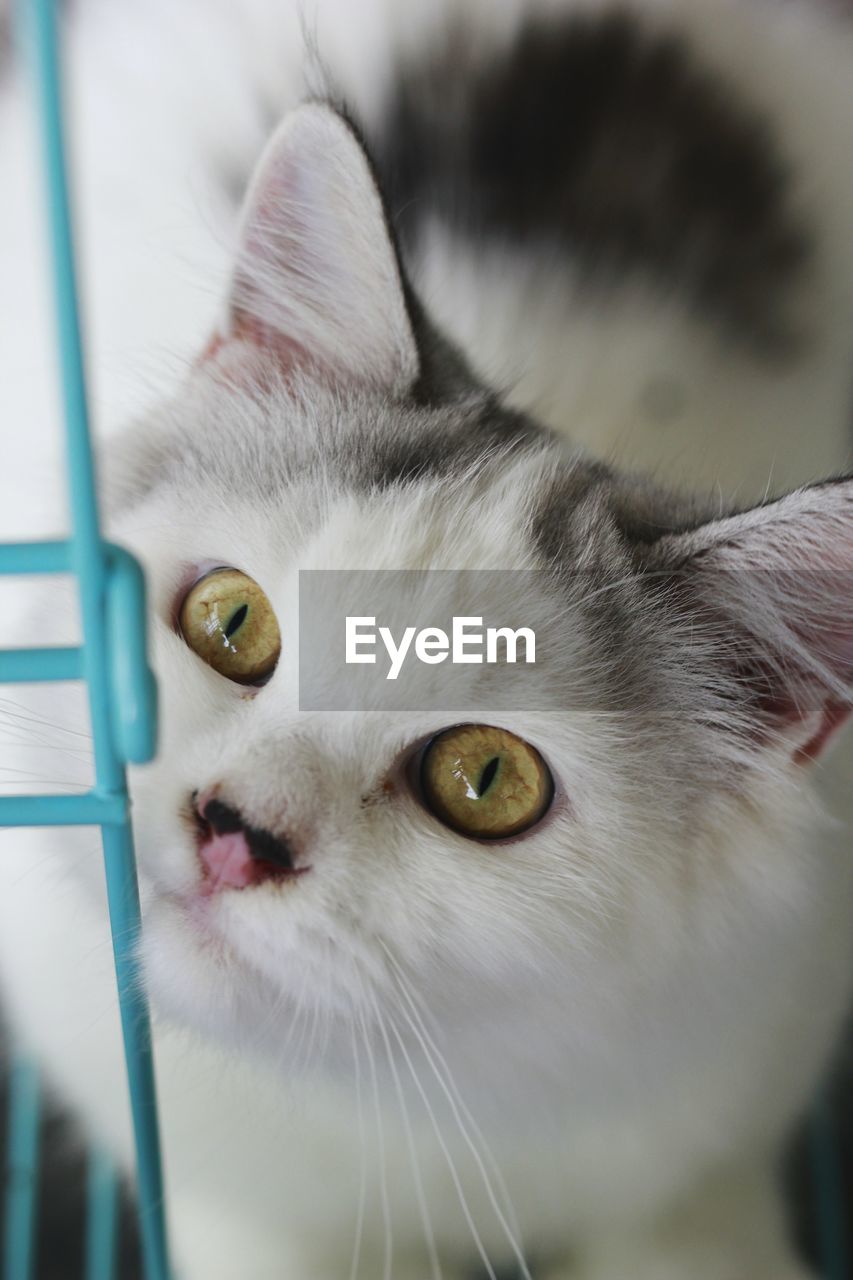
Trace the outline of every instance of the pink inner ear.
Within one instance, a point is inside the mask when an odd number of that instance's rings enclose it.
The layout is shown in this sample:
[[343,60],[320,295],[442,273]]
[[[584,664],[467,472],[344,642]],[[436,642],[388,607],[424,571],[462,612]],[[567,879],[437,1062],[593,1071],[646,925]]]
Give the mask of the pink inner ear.
[[219,330],[214,331],[196,362],[196,368],[204,368],[222,381],[238,387],[251,387],[268,390],[275,386],[287,386],[290,375],[297,368],[319,370],[318,362],[312,359],[300,344],[268,328],[245,313],[235,313],[231,333],[224,334]]
[[817,759],[824,751],[836,733],[853,713],[853,703],[844,703],[830,700],[824,708],[821,723],[815,734],[804,744],[795,751],[793,758],[795,764],[807,764]]
[[[328,373],[306,347],[268,318],[275,315],[277,298],[300,278],[300,249],[310,242],[310,229],[298,223],[293,210],[299,208],[298,193],[299,166],[287,154],[276,157],[267,167],[262,184],[254,189],[250,215],[243,229],[243,241],[236,263],[224,328],[215,330],[196,363],[233,385],[266,388],[287,383],[295,368],[328,377]],[[263,293],[266,286],[270,288],[269,298]]]
[[397,395],[407,392],[418,376],[418,353],[398,261],[369,161],[348,123],[328,106],[309,103],[289,115],[271,138],[251,182],[245,201],[225,318],[198,361],[205,371],[239,384],[280,384],[298,373],[325,385],[368,387]]
[[226,340],[219,330],[215,330],[200,354],[196,361],[196,365],[203,365],[212,360],[217,358],[225,344]]
[[[764,724],[786,731],[801,726],[804,730],[814,724],[816,716],[820,715],[820,720],[810,737],[793,750],[792,759],[795,764],[807,764],[819,758],[829,745],[836,733],[853,713],[853,689],[849,698],[834,696],[825,689],[813,683],[791,688],[781,687],[777,671],[770,674],[760,666],[752,669],[752,678],[758,682],[758,689],[767,690],[759,695],[758,704]],[[804,681],[808,680],[802,669],[798,677]]]
[[[799,765],[819,759],[853,711],[853,569],[846,541],[840,547],[831,542],[819,549],[822,562],[818,568],[759,570],[753,579],[746,578],[747,587],[754,580],[754,600],[741,590],[737,598],[737,611],[746,631],[745,649],[750,648],[750,634],[755,640],[754,656],[740,671],[743,680],[755,690],[761,723],[793,737],[792,760]],[[776,653],[775,661],[760,656]]]

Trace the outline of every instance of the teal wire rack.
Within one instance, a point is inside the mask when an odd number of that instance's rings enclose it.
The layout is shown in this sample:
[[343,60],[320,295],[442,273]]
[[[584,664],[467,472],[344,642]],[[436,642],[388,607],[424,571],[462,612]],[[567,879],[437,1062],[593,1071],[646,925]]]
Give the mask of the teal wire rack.
[[[82,623],[82,645],[68,648],[34,648],[0,651],[0,683],[83,679],[87,687],[95,760],[95,783],[84,795],[0,796],[0,826],[100,825],[102,835],[108,902],[137,1157],[137,1190],[145,1280],[170,1280],[149,1010],[135,971],[135,946],[141,924],[125,766],[150,760],[156,748],[156,685],[146,657],[145,579],[134,557],[101,537],[89,427],[62,122],[62,79],[53,0],[19,0],[16,34],[32,73],[42,141],[70,496],[71,534],[66,541],[0,546],[0,572],[7,574],[68,573],[77,579]],[[30,1280],[34,1273],[40,1094],[37,1065],[20,1054],[10,1073],[10,1117],[7,1162],[3,1280]],[[117,1175],[107,1156],[93,1151],[89,1164],[86,1280],[113,1280],[115,1262]]]
[[[95,785],[84,795],[0,796],[0,826],[97,825],[101,827],[109,909],[137,1159],[137,1191],[145,1280],[170,1280],[149,1010],[135,972],[135,945],[141,923],[125,767],[152,759],[156,744],[156,686],[145,655],[146,611],[143,573],[131,555],[101,538],[89,428],[62,123],[61,67],[53,0],[19,0],[18,31],[31,66],[41,127],[70,492],[71,536],[65,541],[0,546],[0,574],[68,573],[77,577],[84,639],[79,647],[0,650],[0,683],[83,679],[87,686],[95,756]],[[36,1186],[39,1160],[40,1089],[37,1063],[19,1053],[10,1070],[2,1280],[33,1280],[35,1265]],[[820,1100],[812,1126],[812,1151],[819,1243],[826,1280],[851,1280],[837,1133],[827,1094]],[[92,1151],[88,1170],[85,1280],[115,1280],[118,1187],[116,1172],[107,1154]]]

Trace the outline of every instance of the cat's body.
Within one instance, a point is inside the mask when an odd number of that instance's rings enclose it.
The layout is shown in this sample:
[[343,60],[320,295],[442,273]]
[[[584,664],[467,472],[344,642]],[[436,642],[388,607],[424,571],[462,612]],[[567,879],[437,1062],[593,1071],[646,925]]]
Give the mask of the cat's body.
[[[228,311],[213,325],[229,269],[236,202],[274,120],[305,95],[298,14],[258,5],[180,8],[81,4],[70,38],[86,136],[97,140],[84,190],[95,327],[95,386],[115,418],[140,402],[108,353],[169,352],[173,378],[153,377],[162,403],[112,453],[110,534],[138,552],[149,572],[163,710],[161,757],[132,778],[146,926],[145,969],[155,1003],[169,1198],[181,1276],[194,1280],[347,1280],[357,1245],[360,1277],[460,1278],[483,1257],[511,1266],[520,1241],[543,1275],[574,1280],[796,1280],[773,1184],[774,1157],[827,1059],[853,987],[849,766],[837,749],[813,789],[797,753],[815,754],[834,718],[853,647],[849,600],[821,571],[851,571],[851,484],[813,488],[747,515],[715,520],[716,502],[677,503],[580,458],[484,393],[402,290],[376,191],[353,136],[327,107],[308,108],[279,134],[248,205]],[[324,4],[308,27],[327,76],[360,120],[425,306],[521,409],[536,410],[590,448],[726,489],[748,499],[846,466],[853,321],[850,178],[838,164],[850,30],[793,5],[771,21],[763,6],[653,6],[639,27],[589,5],[579,26],[544,19],[512,37],[516,6],[469,6],[455,72],[443,52],[453,13]],[[553,809],[528,836],[490,848],[447,831],[408,790],[406,766],[419,742],[455,722],[438,669],[431,713],[299,713],[293,611],[298,568],[543,568],[567,574],[542,588],[519,575],[519,601],[533,612],[566,610],[567,649],[546,707],[491,714],[487,679],[478,716],[538,745],[557,780]],[[96,835],[80,832],[5,834],[0,869],[0,978],[9,1019],[92,1134],[133,1165]],[[236,565],[262,584],[278,615],[284,648],[272,682],[252,696],[200,663],[172,626],[182,591],[217,564]],[[201,895],[191,795],[209,788],[310,861],[312,874],[291,884]],[[549,177],[528,204],[523,149],[509,147],[497,229],[488,177],[501,172],[502,146],[525,83],[543,86],[541,131],[559,153],[554,111],[576,112],[585,146],[561,156],[569,191]],[[83,704],[43,690],[27,699],[49,747],[16,744],[12,767],[84,784],[89,764],[68,750]],[[662,239],[628,198],[643,182],[620,176],[634,151],[663,136],[653,210],[678,197]],[[756,690],[725,656],[744,626],[762,644]],[[682,174],[696,147],[717,184],[745,185],[743,207]],[[577,101],[561,102],[550,56],[574,70],[599,68]],[[73,627],[61,589],[37,607],[48,640]],[[18,98],[6,95],[2,164],[14,163]],[[672,26],[702,38],[684,58],[654,34]],[[751,93],[776,122],[773,144],[758,143]],[[800,586],[773,597],[773,572],[799,567]],[[471,124],[478,91],[490,101],[490,138]],[[739,597],[725,571],[763,570]],[[423,48],[434,47],[439,79],[423,72]],[[32,387],[13,412],[39,414]],[[686,572],[689,592],[655,590]],[[724,64],[738,92],[713,88]]]

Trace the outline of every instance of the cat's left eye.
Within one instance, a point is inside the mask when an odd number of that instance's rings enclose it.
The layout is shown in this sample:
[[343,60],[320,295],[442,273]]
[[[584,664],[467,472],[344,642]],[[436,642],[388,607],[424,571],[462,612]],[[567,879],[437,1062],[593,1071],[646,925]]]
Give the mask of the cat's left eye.
[[441,732],[429,742],[423,752],[420,767],[420,789],[425,805],[441,822],[467,837],[482,840],[507,839],[530,829],[540,821],[550,806],[554,795],[554,784],[550,770],[536,748],[509,731],[495,726],[476,724],[463,724]]
[[270,601],[258,584],[249,576],[234,568],[219,568],[206,574],[187,593],[180,607],[178,621],[180,633],[187,644],[202,660],[222,675],[235,682],[248,685],[261,683],[272,674],[281,652],[281,638],[278,623]]

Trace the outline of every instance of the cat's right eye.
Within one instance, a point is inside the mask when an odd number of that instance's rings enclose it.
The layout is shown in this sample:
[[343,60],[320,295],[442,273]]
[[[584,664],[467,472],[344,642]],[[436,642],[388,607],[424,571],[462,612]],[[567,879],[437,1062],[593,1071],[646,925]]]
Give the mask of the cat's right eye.
[[248,685],[261,683],[271,675],[280,656],[281,638],[278,623],[270,601],[258,584],[247,575],[234,568],[220,567],[206,574],[192,586],[182,601],[177,620],[180,633],[189,648],[218,673],[235,682]]

